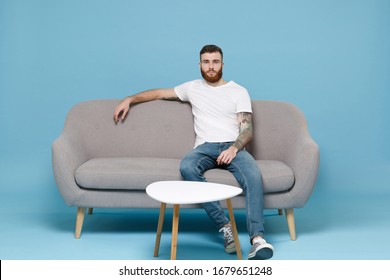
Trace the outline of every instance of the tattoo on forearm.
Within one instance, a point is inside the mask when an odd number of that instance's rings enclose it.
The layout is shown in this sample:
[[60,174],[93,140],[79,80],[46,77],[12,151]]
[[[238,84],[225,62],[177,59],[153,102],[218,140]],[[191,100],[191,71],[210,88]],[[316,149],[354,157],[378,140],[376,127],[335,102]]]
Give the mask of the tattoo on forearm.
[[239,126],[239,135],[234,144],[233,144],[238,150],[242,150],[253,138],[252,114],[252,113],[243,112],[238,114]]

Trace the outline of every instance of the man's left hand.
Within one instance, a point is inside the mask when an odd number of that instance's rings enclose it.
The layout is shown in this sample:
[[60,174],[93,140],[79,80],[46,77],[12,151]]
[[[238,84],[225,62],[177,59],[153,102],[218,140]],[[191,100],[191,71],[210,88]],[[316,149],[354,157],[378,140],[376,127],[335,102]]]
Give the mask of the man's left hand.
[[237,154],[238,150],[235,146],[230,146],[227,150],[223,151],[216,160],[218,165],[229,164],[233,161]]

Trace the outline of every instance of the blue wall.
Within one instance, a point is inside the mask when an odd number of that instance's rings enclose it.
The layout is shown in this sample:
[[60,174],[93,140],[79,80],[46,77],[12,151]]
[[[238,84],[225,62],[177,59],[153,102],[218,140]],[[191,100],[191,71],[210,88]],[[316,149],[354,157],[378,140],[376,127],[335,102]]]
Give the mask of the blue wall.
[[117,98],[146,89],[158,87],[170,87],[199,77],[198,52],[203,45],[213,43],[221,46],[225,54],[225,79],[233,80],[247,87],[253,99],[281,100],[294,103],[306,114],[311,132],[321,149],[321,169],[316,192],[377,192],[389,193],[390,171],[390,134],[389,130],[390,113],[386,109],[390,103],[390,1],[368,0],[292,1],[288,0],[262,1],[179,1],[71,0],[67,1],[41,0],[0,0],[0,164],[1,168],[0,185],[3,198],[22,189],[26,194],[41,193],[43,209],[60,198],[55,188],[51,166],[51,143],[61,132],[67,111],[78,102],[91,99]]

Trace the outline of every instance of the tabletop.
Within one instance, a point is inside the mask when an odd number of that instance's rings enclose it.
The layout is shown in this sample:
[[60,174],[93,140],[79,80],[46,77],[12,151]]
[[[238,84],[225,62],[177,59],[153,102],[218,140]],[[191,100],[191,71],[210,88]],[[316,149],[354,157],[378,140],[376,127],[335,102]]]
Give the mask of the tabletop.
[[192,204],[223,200],[237,196],[242,192],[242,189],[234,186],[208,182],[180,181],[161,181],[150,184],[146,189],[146,193],[152,198],[163,203],[174,204]]

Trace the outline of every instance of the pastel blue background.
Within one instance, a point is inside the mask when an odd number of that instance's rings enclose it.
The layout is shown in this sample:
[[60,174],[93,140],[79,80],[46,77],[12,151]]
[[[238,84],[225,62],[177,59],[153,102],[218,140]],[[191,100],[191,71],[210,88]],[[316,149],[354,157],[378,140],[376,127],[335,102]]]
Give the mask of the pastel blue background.
[[[384,0],[220,1],[180,1],[70,0],[66,1],[44,0],[0,0],[0,211],[0,259],[95,258],[151,259],[157,211],[151,210],[116,211],[97,209],[95,215],[86,218],[81,240],[72,239],[76,209],[67,207],[56,189],[51,166],[51,145],[62,129],[67,111],[78,102],[93,99],[119,98],[150,88],[175,86],[189,80],[200,78],[198,66],[198,52],[203,45],[212,43],[222,46],[225,56],[224,78],[245,85],[253,99],[281,100],[294,103],[305,113],[312,136],[320,146],[321,156],[320,171],[315,191],[305,208],[296,211],[298,241],[290,242],[283,218],[267,214],[267,237],[275,245],[275,259],[389,259],[390,219],[388,213],[390,201],[390,114],[388,108],[390,100],[390,1]],[[187,237],[201,242],[216,235],[202,212],[195,210],[187,216],[206,225],[194,235],[190,228],[180,236],[185,244]],[[214,239],[216,248],[188,249],[191,254],[177,253],[184,258],[203,258],[206,250],[208,258],[228,258]],[[244,254],[248,251],[243,214],[237,211]],[[145,242],[133,241],[146,236]],[[132,244],[129,252],[123,244]]]

